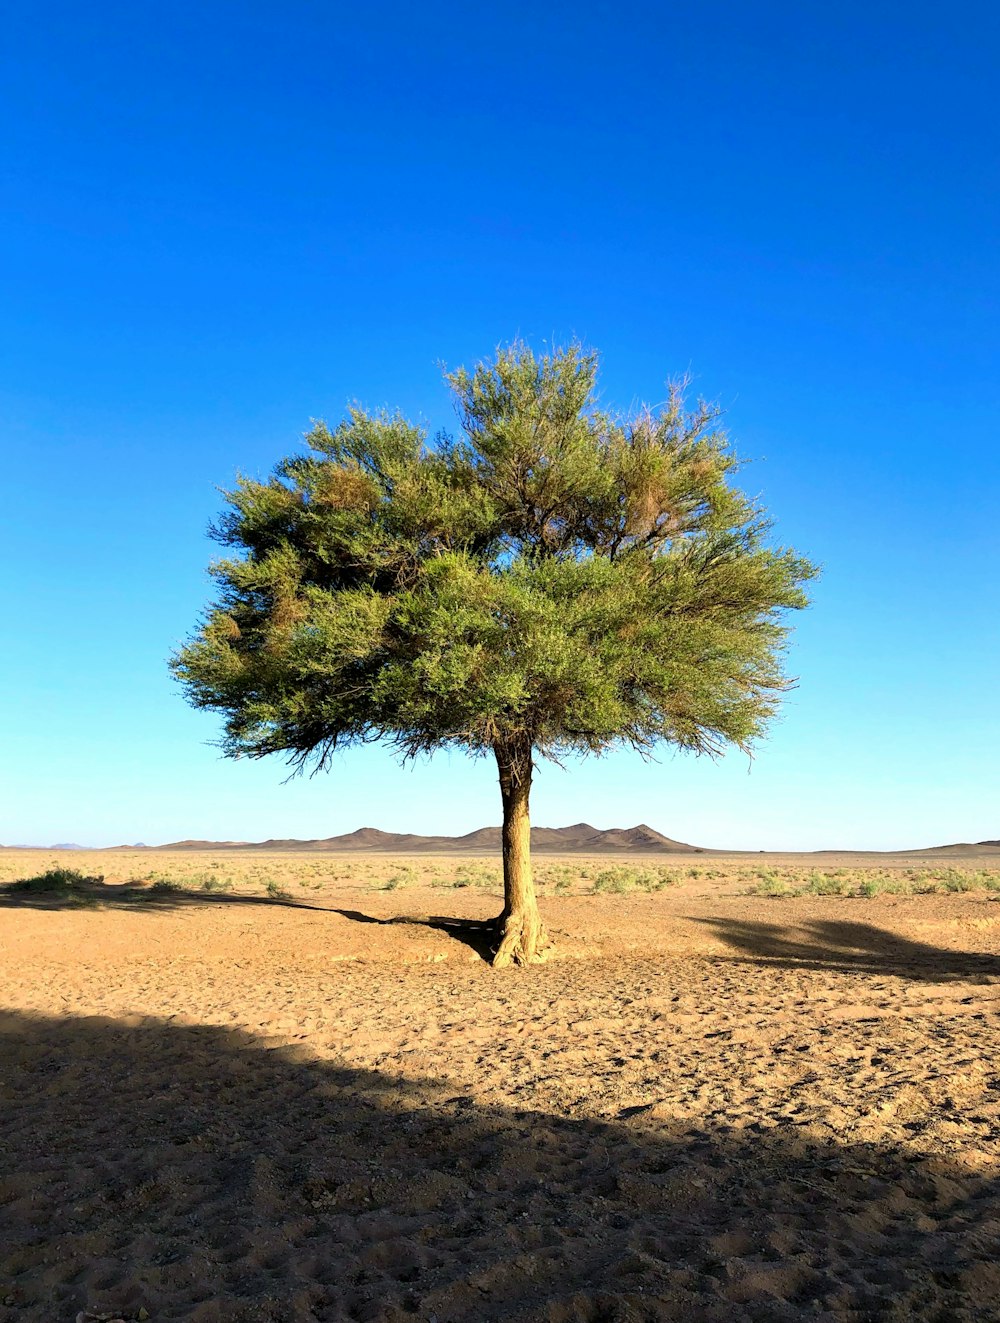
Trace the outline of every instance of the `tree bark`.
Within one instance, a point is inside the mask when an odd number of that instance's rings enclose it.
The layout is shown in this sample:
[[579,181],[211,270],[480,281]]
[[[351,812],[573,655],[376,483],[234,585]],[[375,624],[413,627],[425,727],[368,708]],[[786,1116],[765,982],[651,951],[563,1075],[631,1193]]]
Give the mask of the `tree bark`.
[[533,765],[530,739],[523,737],[495,747],[503,807],[502,848],[504,879],[504,909],[498,921],[499,943],[492,964],[498,969],[511,963],[526,964],[536,959],[547,940],[538,909],[531,866],[529,800]]

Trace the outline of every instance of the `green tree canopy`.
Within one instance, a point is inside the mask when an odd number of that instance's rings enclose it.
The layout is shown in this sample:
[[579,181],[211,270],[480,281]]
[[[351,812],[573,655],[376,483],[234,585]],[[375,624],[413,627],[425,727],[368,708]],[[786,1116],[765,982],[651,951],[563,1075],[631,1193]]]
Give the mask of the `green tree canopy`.
[[749,747],[763,732],[789,682],[783,674],[784,612],[807,604],[802,585],[816,572],[801,555],[767,544],[770,523],[759,506],[731,483],[737,462],[711,405],[686,409],[680,387],[672,387],[665,407],[620,417],[597,407],[597,356],[577,346],[542,357],[517,343],[475,368],[446,375],[461,419],[461,435],[433,439],[399,415],[353,409],[334,430],[320,423],[307,435],[308,450],[280,462],[268,482],[240,478],[214,533],[234,554],[213,566],[219,594],[198,632],[172,661],[194,704],[225,715],[224,751],[233,756],[284,755],[298,766],[326,765],[334,751],[362,741],[388,740],[408,755],[449,745],[497,757],[504,807],[505,910],[500,919],[496,963],[532,959],[542,939],[528,856],[528,796],[534,757],[603,750],[620,743],[648,752],[662,741],[701,753]]

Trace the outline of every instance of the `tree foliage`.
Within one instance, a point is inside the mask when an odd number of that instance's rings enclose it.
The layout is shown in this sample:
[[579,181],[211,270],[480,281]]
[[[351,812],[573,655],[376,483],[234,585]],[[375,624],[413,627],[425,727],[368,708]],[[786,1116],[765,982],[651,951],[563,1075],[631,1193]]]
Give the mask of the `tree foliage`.
[[542,357],[516,343],[475,368],[447,374],[462,425],[458,436],[433,439],[399,415],[353,409],[336,427],[314,426],[304,452],[282,460],[268,480],[239,479],[214,534],[232,552],[213,567],[218,600],[172,664],[195,705],[224,714],[226,753],[254,757],[283,753],[297,766],[324,765],[338,747],[384,738],[409,755],[451,744],[479,753],[518,746],[549,757],[625,744],[646,752],[661,742],[712,754],[731,744],[747,749],[764,730],[788,681],[782,670],[786,610],[805,606],[804,583],[815,569],[794,551],[769,545],[767,516],[732,480],[738,464],[713,407],[700,403],[689,411],[677,386],[662,408],[619,417],[597,406],[597,356],[577,346]]

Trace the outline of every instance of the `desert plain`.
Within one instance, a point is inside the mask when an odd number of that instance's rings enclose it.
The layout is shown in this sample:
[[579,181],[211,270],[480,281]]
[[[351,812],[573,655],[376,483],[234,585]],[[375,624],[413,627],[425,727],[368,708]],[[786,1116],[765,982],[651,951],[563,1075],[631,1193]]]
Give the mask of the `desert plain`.
[[650,855],[538,857],[541,910],[554,942],[544,963],[493,972],[480,933],[459,923],[499,911],[496,858],[284,851],[0,851],[0,884],[65,868],[102,881],[60,888],[0,888],[0,1323],[86,1319],[398,1323],[491,1320],[605,1323],[634,1320],[970,1323],[1000,1318],[1000,848],[893,856]]

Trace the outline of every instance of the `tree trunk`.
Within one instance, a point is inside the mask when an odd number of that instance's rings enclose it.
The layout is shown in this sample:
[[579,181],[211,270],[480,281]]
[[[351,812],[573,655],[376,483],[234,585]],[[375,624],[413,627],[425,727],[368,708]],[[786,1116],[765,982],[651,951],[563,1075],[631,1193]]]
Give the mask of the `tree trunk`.
[[500,940],[493,961],[494,967],[502,967],[511,963],[526,964],[535,959],[547,940],[541,922],[534,887],[530,855],[529,798],[533,765],[530,739],[522,738],[495,747],[503,806],[502,849],[504,877],[504,908],[498,922]]

